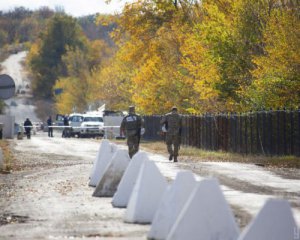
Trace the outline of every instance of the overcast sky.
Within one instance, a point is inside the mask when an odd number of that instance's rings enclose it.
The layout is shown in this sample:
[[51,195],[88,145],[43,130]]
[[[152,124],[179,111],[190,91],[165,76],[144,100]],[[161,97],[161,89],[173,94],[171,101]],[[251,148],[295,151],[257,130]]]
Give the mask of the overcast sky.
[[31,10],[35,10],[42,6],[47,6],[53,9],[57,6],[62,6],[67,14],[72,15],[76,17],[81,16],[97,13],[111,13],[120,12],[125,2],[128,2],[128,0],[112,0],[110,4],[106,4],[104,0],[0,0],[0,10],[3,11],[12,10],[16,7],[22,6]]

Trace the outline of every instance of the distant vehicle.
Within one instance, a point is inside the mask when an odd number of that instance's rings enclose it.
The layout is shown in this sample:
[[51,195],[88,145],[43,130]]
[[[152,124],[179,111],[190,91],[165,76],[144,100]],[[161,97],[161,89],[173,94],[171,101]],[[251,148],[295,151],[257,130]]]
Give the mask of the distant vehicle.
[[64,124],[64,115],[58,114],[56,115],[55,124],[57,126],[63,126]]
[[[124,113],[120,111],[103,110],[105,111],[92,111],[84,113],[73,113],[68,116],[70,131],[70,137],[92,137],[101,136],[107,135],[105,129],[104,125],[108,125],[103,122],[109,118],[109,125],[119,125],[124,115]],[[60,114],[56,114],[56,120],[55,124],[58,126],[63,126],[64,115]],[[114,131],[118,131],[116,128]]]
[[90,137],[103,136],[104,134],[104,124],[103,119],[101,116],[85,114],[83,117],[83,119],[80,126],[80,131],[78,137]]
[[73,113],[69,115],[69,125],[71,128],[71,133],[70,133],[72,137],[77,136],[79,137],[80,135],[80,131],[81,123],[83,122],[84,114],[78,113]]

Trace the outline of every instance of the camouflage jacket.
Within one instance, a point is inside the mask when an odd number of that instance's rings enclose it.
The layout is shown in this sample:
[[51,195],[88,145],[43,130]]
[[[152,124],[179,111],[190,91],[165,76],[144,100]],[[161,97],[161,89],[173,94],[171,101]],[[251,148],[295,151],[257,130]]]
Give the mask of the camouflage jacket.
[[164,124],[167,131],[167,134],[181,134],[182,124],[182,118],[180,114],[171,112],[164,115],[164,116],[161,121],[161,124]]

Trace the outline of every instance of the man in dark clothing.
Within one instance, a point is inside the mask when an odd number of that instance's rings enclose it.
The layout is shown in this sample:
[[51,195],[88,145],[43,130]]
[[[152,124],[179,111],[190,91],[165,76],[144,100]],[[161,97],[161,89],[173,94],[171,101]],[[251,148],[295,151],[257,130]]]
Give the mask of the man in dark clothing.
[[53,137],[53,133],[52,120],[51,116],[50,115],[47,121],[48,129],[48,137]]
[[130,158],[132,158],[137,151],[138,153],[141,134],[141,129],[143,124],[143,120],[140,116],[135,113],[135,107],[130,105],[129,110],[129,114],[124,117],[121,123],[120,130],[120,136],[124,136],[124,132],[126,134],[127,140],[128,150]]
[[167,149],[169,154],[169,158],[170,162],[174,156],[174,162],[177,162],[177,159],[181,140],[182,120],[181,116],[177,111],[177,107],[174,106],[171,112],[166,114],[161,120],[161,124],[165,126],[166,130],[166,139]]
[[30,120],[28,119],[30,118],[27,118],[24,123],[24,127],[27,138],[28,139],[30,139],[31,135],[31,130],[33,125],[32,124]]
[[69,116],[65,115],[63,121],[63,123],[65,127],[62,133],[62,137],[70,137],[70,130],[68,126],[69,126],[69,122],[68,117]]

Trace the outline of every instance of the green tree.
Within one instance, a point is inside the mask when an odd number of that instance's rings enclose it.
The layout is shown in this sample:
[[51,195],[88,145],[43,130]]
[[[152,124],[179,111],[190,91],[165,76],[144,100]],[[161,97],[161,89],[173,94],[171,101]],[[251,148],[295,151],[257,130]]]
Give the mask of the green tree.
[[66,76],[67,72],[66,67],[62,60],[62,56],[67,52],[67,48],[74,49],[77,47],[81,49],[85,48],[85,42],[86,40],[82,33],[82,32],[75,19],[69,16],[62,14],[56,14],[51,20],[47,26],[46,30],[41,35],[37,42],[38,46],[38,51],[34,54],[30,55],[31,57],[29,61],[32,73],[34,77],[33,86],[33,90],[36,96],[43,97],[52,97],[52,89],[55,82],[59,77]]

